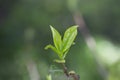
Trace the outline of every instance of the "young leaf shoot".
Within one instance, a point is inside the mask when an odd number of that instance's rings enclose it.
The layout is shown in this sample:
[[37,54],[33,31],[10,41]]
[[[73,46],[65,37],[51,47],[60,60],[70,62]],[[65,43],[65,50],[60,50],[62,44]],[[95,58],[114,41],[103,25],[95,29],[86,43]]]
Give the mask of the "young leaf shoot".
[[62,38],[60,34],[56,29],[51,26],[50,26],[52,33],[54,45],[55,46],[51,45],[51,44],[46,46],[45,49],[51,48],[49,49],[52,49],[56,54],[57,52],[57,56],[58,54],[59,59],[54,60],[55,62],[60,63],[65,63],[65,59],[66,55],[68,52],[72,44],[74,44],[74,41],[77,35],[77,27],[79,26],[73,26],[67,29],[64,34],[63,39]]

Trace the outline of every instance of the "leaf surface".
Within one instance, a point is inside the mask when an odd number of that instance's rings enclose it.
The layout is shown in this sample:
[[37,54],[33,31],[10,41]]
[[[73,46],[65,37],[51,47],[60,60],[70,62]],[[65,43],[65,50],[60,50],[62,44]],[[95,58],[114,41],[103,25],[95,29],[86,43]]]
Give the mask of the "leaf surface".
[[53,41],[55,46],[57,49],[57,50],[61,51],[61,47],[62,43],[61,36],[57,30],[51,26],[50,26],[52,33],[53,37]]
[[70,48],[73,43],[74,40],[77,34],[77,27],[79,26],[73,26],[69,28],[65,31],[63,39],[63,44],[62,48],[63,46],[62,51],[64,52]]

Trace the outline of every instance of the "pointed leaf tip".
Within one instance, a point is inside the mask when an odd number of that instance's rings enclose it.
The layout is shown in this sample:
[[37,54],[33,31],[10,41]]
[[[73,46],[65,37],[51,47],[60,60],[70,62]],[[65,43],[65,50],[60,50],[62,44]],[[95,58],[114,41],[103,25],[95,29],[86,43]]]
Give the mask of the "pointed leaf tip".
[[63,52],[64,52],[68,49],[70,48],[73,43],[73,42],[75,39],[77,35],[77,27],[79,26],[75,25],[77,26],[73,26],[67,29],[64,34],[63,41]]
[[60,33],[59,33],[54,27],[50,26],[52,32],[53,40],[54,44],[58,51],[59,50],[60,52],[61,48],[62,42]]

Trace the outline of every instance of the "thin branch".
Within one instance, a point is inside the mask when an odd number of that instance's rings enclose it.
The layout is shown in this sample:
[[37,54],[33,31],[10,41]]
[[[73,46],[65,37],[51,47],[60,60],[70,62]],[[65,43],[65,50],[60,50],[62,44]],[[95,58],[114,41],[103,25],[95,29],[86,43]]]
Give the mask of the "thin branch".
[[78,76],[76,73],[69,73],[67,69],[67,68],[63,62],[62,64],[63,70],[65,75],[67,76],[68,80],[69,80],[71,76],[74,80],[80,80],[79,74]]
[[67,77],[69,77],[69,74],[67,68],[64,63],[62,63],[63,69],[64,72]]

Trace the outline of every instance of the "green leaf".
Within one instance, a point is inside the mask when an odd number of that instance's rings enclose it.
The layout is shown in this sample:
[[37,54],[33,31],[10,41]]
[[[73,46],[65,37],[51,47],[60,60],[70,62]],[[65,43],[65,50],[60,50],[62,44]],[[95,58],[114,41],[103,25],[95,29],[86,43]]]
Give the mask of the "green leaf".
[[74,40],[77,34],[77,27],[79,26],[73,26],[69,28],[65,31],[63,39],[63,46],[62,51],[64,52],[70,48],[73,43]]
[[77,34],[77,27],[79,26],[73,26],[67,29],[64,34],[63,40],[62,41],[61,36],[57,30],[51,26],[50,27],[52,32],[53,38],[53,40],[55,47],[51,45],[48,45],[44,48],[46,49],[50,48],[51,49],[56,53],[57,53],[58,56],[60,60],[54,60],[58,63],[64,63],[65,62],[64,58],[65,58],[72,44],[73,45],[74,44],[74,40]]
[[62,43],[61,36],[57,30],[51,26],[50,27],[52,32],[54,44],[57,49],[57,50],[61,51],[61,47]]
[[65,51],[63,55],[63,60],[65,58],[67,53],[68,53],[69,49]]
[[59,53],[56,49],[55,47],[50,44],[45,47],[46,50],[49,49],[49,48],[53,50],[54,52]]
[[57,53],[57,54],[61,60],[63,55],[62,56],[61,52],[58,51],[55,47],[50,44],[51,45],[47,45],[45,48],[46,50],[50,48],[51,49],[56,53]]

